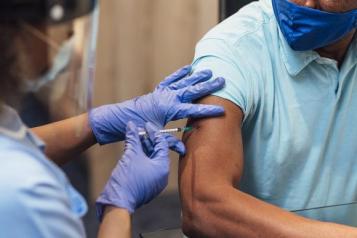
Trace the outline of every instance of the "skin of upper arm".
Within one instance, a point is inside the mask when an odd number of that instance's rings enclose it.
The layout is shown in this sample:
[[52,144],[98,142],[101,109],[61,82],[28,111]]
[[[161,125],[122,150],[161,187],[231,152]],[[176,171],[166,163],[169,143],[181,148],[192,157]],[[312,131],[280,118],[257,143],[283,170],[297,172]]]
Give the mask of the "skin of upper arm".
[[180,192],[183,209],[183,216],[190,220],[194,217],[195,202],[219,199],[216,195],[221,196],[221,194],[216,194],[217,191],[224,191],[224,189],[231,189],[240,179],[243,169],[243,149],[241,131],[241,124],[243,117],[243,113],[240,108],[228,100],[214,96],[209,96],[197,102],[203,104],[210,104],[223,106],[225,110],[224,116],[213,118],[207,118],[191,120],[187,123],[195,128],[190,132],[184,135],[183,140],[187,149],[186,155],[180,160],[179,173],[179,178]]

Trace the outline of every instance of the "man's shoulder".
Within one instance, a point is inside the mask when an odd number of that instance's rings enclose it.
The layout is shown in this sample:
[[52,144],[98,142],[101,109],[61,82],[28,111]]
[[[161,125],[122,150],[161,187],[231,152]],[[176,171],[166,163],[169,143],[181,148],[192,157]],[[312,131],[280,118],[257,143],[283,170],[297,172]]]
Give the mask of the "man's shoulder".
[[221,40],[232,46],[234,46],[241,43],[248,42],[253,43],[262,42],[267,38],[266,34],[270,34],[271,32],[266,30],[269,26],[270,22],[275,19],[273,11],[270,4],[269,5],[269,0],[263,0],[249,4],[241,9],[236,13],[219,24],[213,28],[203,37],[201,41],[212,39]]

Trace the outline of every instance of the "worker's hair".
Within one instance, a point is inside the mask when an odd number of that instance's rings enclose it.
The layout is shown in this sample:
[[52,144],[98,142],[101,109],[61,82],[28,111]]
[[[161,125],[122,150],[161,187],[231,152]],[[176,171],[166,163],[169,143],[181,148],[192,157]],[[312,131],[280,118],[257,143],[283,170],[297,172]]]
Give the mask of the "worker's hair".
[[9,24],[5,23],[1,23],[0,26],[0,84],[0,104],[6,103],[15,106],[19,105],[21,82],[22,82],[20,70],[19,50],[16,46],[16,39],[21,33],[20,27],[16,24],[13,23]]

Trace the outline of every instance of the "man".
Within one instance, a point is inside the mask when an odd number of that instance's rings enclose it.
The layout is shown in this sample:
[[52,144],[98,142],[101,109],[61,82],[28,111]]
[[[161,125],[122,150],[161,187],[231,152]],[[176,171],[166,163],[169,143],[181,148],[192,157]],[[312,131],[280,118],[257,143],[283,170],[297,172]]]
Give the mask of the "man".
[[[249,5],[210,31],[197,45],[194,65],[195,69],[211,68],[215,76],[226,77],[226,88],[198,102],[224,106],[226,112],[224,117],[191,121],[196,130],[185,136],[187,153],[180,164],[180,188],[183,205],[183,230],[189,237],[295,237],[357,237],[357,214],[349,209],[341,209],[333,214],[327,215],[321,210],[312,213],[309,219],[288,211],[352,202],[357,200],[356,149],[357,130],[354,124],[357,118],[357,83],[357,41],[355,37],[357,2],[352,0],[331,1],[327,0],[260,0]],[[336,222],[350,225],[341,225]]]

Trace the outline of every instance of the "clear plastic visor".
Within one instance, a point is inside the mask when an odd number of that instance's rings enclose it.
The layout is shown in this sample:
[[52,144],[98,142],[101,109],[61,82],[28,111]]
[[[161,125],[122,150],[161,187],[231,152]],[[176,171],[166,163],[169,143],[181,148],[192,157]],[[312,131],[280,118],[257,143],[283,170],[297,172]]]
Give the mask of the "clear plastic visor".
[[66,23],[55,25],[35,25],[24,22],[20,23],[21,30],[26,37],[21,47],[23,48],[21,52],[22,58],[21,76],[23,80],[23,91],[27,93],[32,93],[48,107],[51,116],[54,120],[66,118],[70,116],[77,115],[90,109],[92,100],[93,88],[93,83],[95,71],[96,46],[98,23],[98,8],[91,15],[87,15]]

